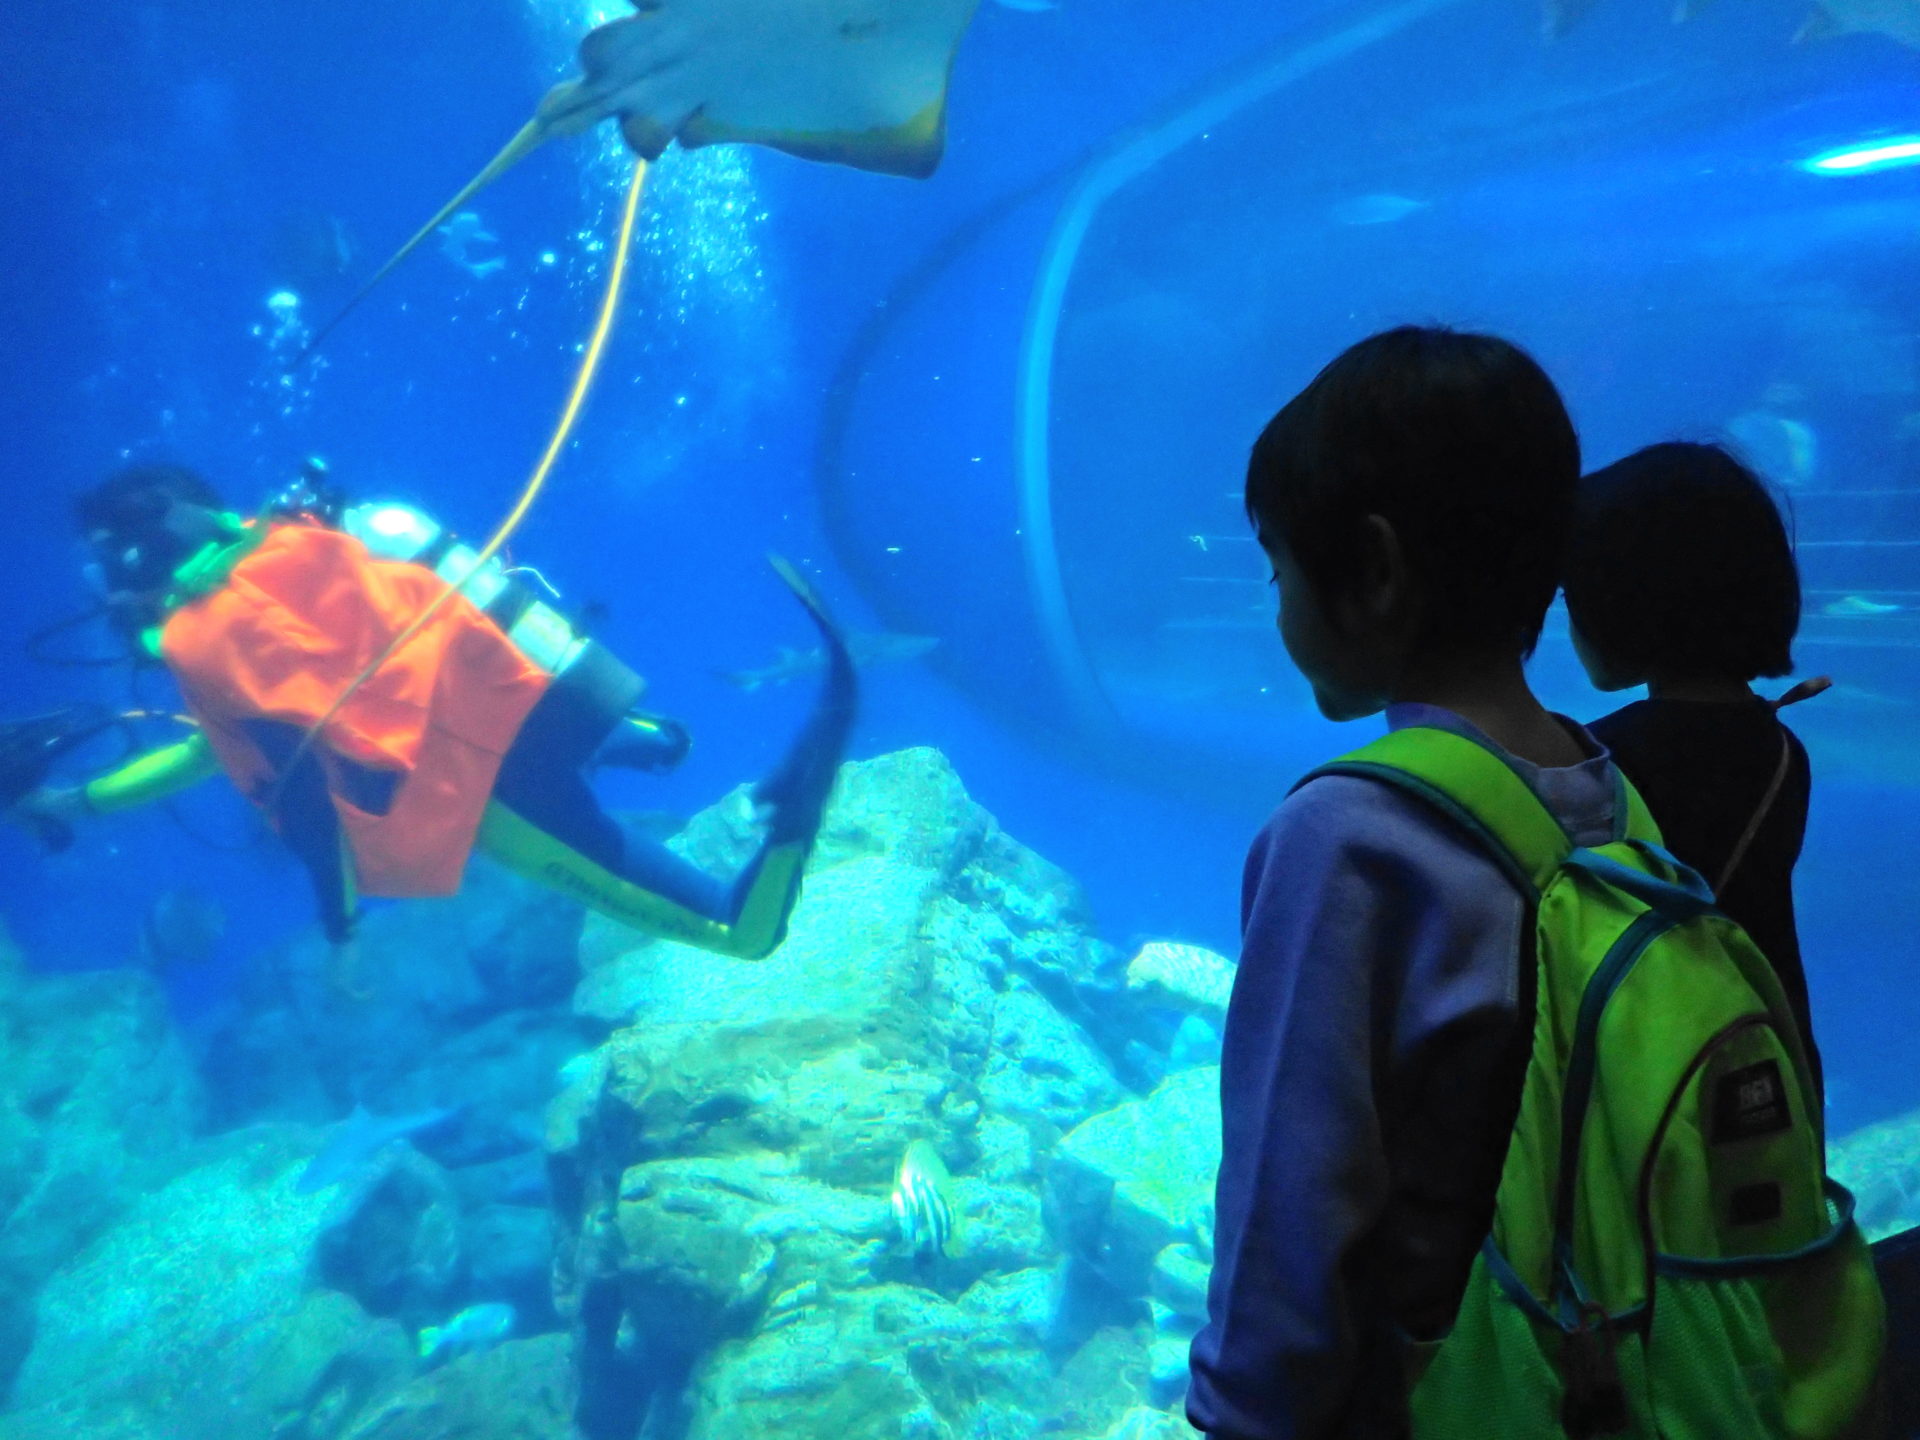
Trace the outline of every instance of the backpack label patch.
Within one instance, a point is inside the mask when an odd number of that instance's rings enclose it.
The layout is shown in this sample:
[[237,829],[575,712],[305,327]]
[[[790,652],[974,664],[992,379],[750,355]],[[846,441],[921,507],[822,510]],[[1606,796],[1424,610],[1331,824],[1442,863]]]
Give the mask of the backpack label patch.
[[1712,1143],[1718,1144],[1755,1139],[1790,1129],[1792,1122],[1786,1091],[1777,1061],[1768,1060],[1725,1073],[1716,1083],[1713,1105]]
[[1736,1189],[1729,1198],[1729,1218],[1734,1226],[1746,1226],[1766,1223],[1779,1219],[1783,1212],[1782,1188],[1778,1182],[1767,1181],[1750,1184]]

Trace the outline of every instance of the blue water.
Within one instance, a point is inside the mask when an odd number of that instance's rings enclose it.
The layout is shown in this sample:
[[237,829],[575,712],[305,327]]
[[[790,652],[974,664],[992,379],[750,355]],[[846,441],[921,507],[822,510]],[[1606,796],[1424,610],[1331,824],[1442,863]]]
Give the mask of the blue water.
[[[1682,28],[1643,0],[1607,0],[1562,42],[1543,45],[1524,6],[1216,3],[1063,2],[1052,12],[983,6],[956,66],[946,163],[924,184],[833,169],[754,149],[673,154],[659,167],[614,344],[575,444],[512,549],[575,604],[607,607],[598,633],[649,677],[651,703],[692,727],[693,758],[671,779],[609,778],[614,804],[689,814],[770,765],[804,714],[807,686],[747,695],[716,678],[811,638],[760,557],[774,549],[803,561],[850,624],[941,637],[928,661],[871,671],[855,754],[937,745],[999,824],[1083,885],[1102,936],[1123,951],[1156,937],[1233,950],[1243,846],[1295,773],[1366,734],[1319,721],[1277,647],[1234,494],[1257,425],[1341,346],[1388,323],[1432,319],[1503,331],[1534,350],[1564,387],[1593,465],[1660,437],[1717,435],[1744,414],[1814,436],[1818,462],[1786,475],[1809,596],[1799,673],[1833,675],[1837,689],[1791,715],[1813,754],[1815,801],[1797,899],[1836,1132],[1920,1108],[1915,867],[1920,827],[1920,167],[1815,177],[1799,163],[1831,147],[1919,130],[1920,53],[1872,34],[1794,45],[1799,3],[1724,0]],[[283,290],[311,327],[516,128],[598,15],[588,0],[488,0],[479,6],[131,4],[104,11],[30,0],[12,8],[1,88],[0,481],[8,556],[0,577],[0,711],[126,698],[126,675],[30,665],[25,638],[88,603],[66,510],[74,494],[129,456],[188,462],[249,507],[319,453],[351,491],[412,499],[467,534],[483,534],[512,501],[556,415],[604,273],[625,166],[613,131],[548,146],[476,203],[506,266],[477,277],[428,246],[339,331],[318,366],[284,382]],[[209,785],[176,808],[95,827],[59,857],[0,829],[0,919],[38,970],[123,967],[155,898],[183,886],[217,897],[230,921],[214,958],[167,981],[182,1026],[221,1010],[247,960],[311,927],[307,881],[231,794]],[[1555,706],[1588,718],[1618,703],[1585,690],[1556,618],[1535,670]],[[1852,596],[1895,608],[1865,617],[1822,613]]]

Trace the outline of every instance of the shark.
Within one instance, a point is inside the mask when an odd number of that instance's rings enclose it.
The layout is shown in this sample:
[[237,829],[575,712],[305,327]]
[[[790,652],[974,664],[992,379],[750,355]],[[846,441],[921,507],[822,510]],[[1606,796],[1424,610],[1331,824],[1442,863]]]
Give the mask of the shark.
[[948,89],[954,60],[981,0],[635,0],[636,11],[591,29],[579,46],[579,75],[553,86],[518,133],[367,281],[305,348],[310,356],[329,332],[416,249],[491,184],[550,139],[578,135],[612,119],[639,160],[656,161],[672,143],[688,149],[726,143],[755,144],[796,156],[896,176],[924,178],[934,173],[944,155]]
[[[905,663],[925,656],[941,644],[937,637],[895,634],[883,632],[856,633],[846,636],[846,647],[855,667],[866,668],[878,664]],[[824,649],[801,650],[783,646],[772,664],[756,669],[720,672],[728,682],[750,692],[769,686],[781,685],[824,672],[829,660]]]
[[296,1194],[312,1194],[353,1177],[393,1143],[436,1129],[456,1116],[463,1107],[438,1108],[411,1114],[381,1116],[371,1113],[362,1105],[356,1105],[349,1116],[335,1126],[294,1183]]

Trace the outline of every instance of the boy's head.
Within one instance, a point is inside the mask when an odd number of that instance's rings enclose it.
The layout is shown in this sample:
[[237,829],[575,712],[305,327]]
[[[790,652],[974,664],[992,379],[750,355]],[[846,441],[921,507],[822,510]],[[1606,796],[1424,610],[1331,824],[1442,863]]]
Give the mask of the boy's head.
[[1789,673],[1801,606],[1800,582],[1786,525],[1765,484],[1718,445],[1668,443],[1648,447],[1582,480],[1567,555],[1565,585],[1577,650],[1597,687],[1612,690],[1653,681],[1750,680]]
[[1373,713],[1398,696],[1410,667],[1516,661],[1530,653],[1559,581],[1561,550],[1579,476],[1578,438],[1558,392],[1538,364],[1506,340],[1432,327],[1402,327],[1373,336],[1342,353],[1273,418],[1253,448],[1244,501],[1280,590],[1280,630],[1327,717],[1347,720]]

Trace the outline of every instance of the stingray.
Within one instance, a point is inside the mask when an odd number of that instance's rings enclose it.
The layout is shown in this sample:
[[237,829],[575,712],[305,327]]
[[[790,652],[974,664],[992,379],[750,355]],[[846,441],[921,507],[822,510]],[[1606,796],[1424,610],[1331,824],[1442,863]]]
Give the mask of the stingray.
[[687,149],[723,143],[758,143],[799,157],[921,179],[934,172],[944,152],[946,101],[953,60],[980,0],[636,0],[636,12],[593,29],[579,47],[580,76],[553,87],[518,134],[387,262],[308,345],[309,354],[333,327],[412,252],[486,187],[551,137],[577,135],[608,119],[617,119],[627,143],[643,161],[654,161],[675,141]]

